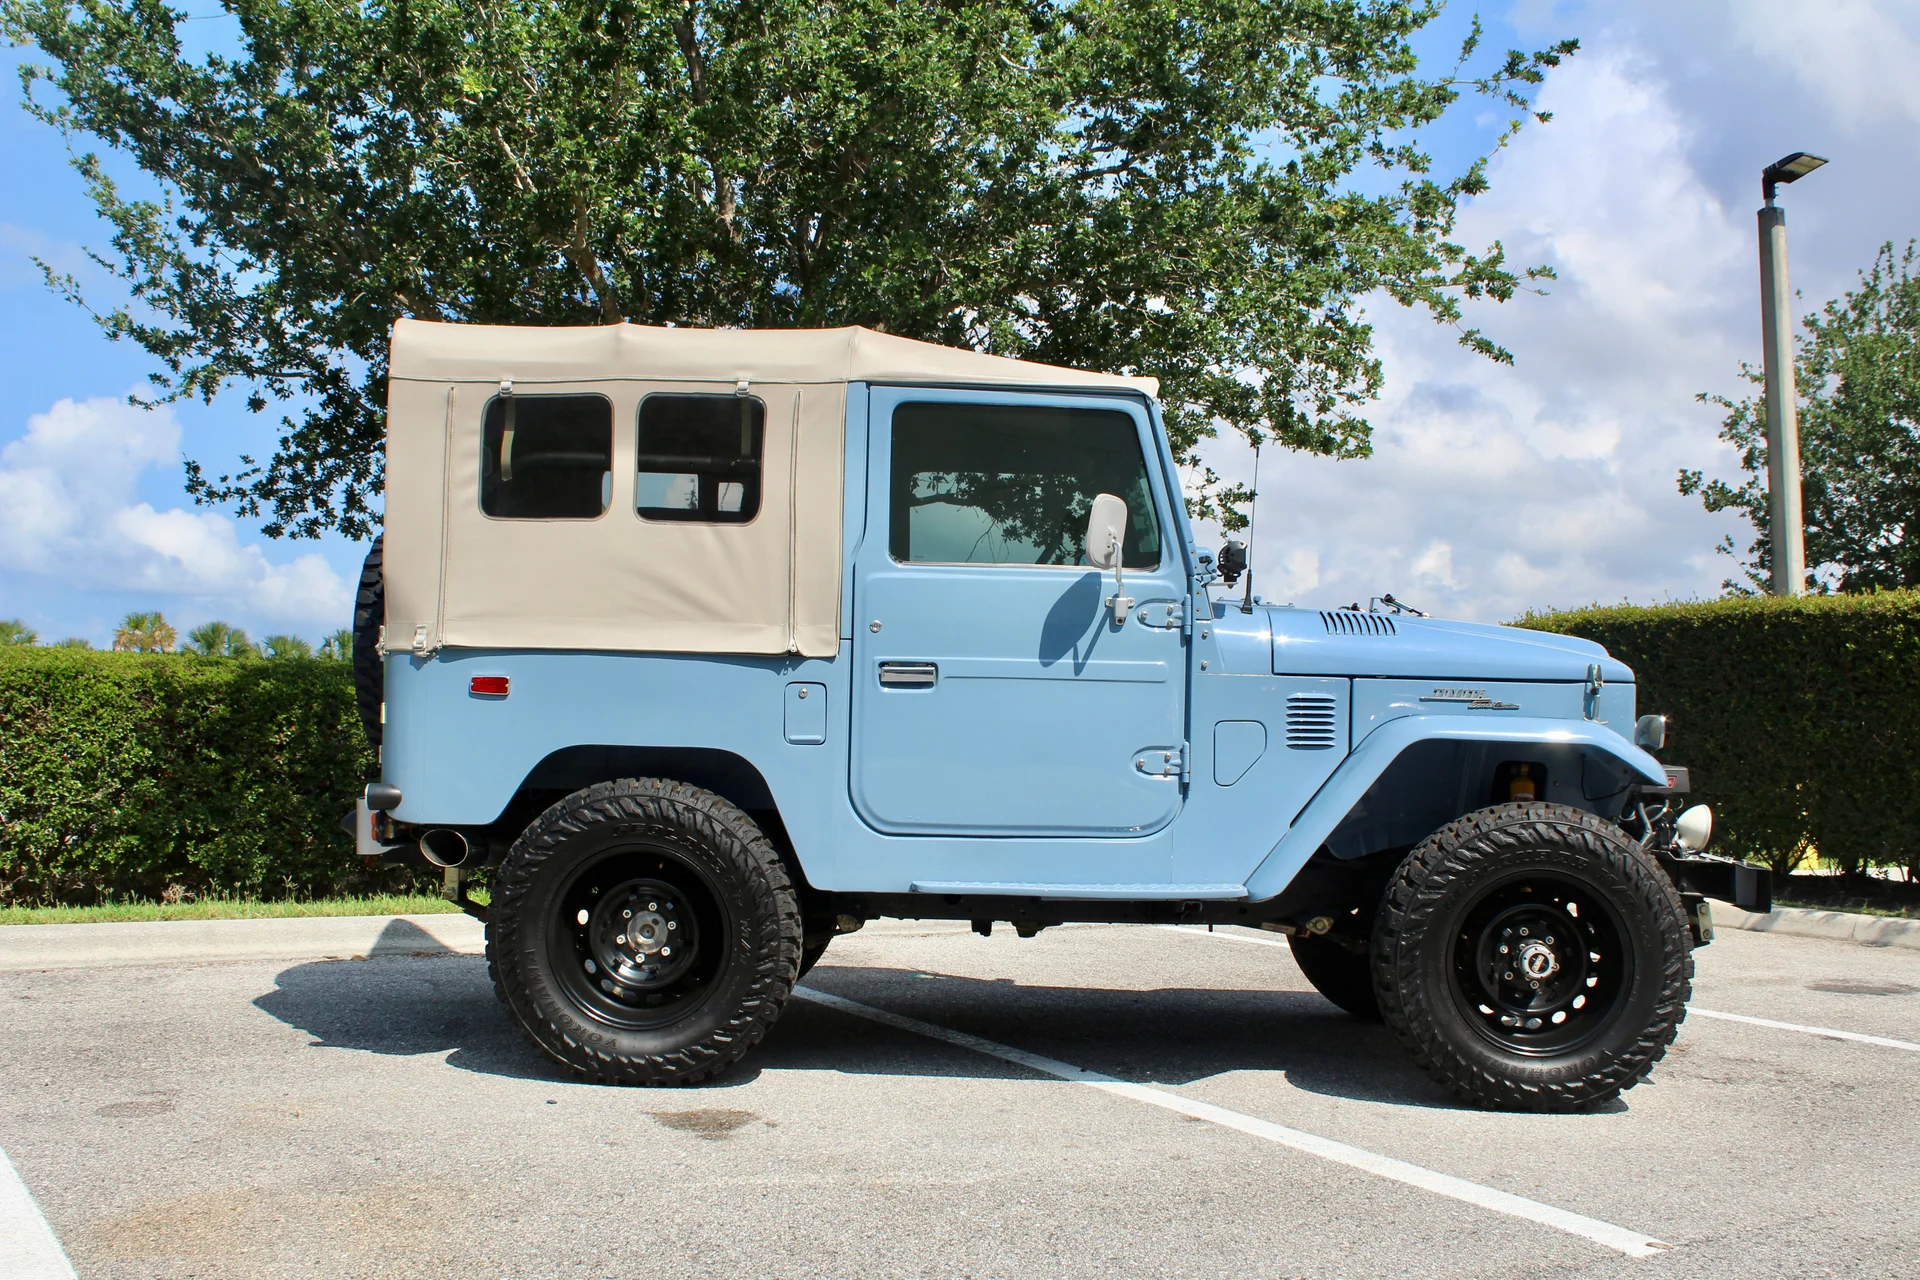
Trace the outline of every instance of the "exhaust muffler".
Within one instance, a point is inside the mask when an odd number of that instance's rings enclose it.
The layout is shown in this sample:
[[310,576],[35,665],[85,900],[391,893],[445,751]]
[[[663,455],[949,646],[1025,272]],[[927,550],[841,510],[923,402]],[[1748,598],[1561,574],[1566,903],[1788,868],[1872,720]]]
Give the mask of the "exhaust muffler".
[[473,855],[473,847],[464,835],[455,830],[440,828],[427,831],[419,838],[418,847],[423,857],[433,865],[444,868],[458,868],[464,866]]

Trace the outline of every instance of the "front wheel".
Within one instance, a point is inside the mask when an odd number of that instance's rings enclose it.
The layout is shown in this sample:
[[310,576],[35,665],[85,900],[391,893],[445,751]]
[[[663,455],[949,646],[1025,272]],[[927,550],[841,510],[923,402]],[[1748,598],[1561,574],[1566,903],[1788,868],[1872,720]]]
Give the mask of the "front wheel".
[[533,1041],[547,1054],[587,1078],[610,1083],[656,1085],[695,1083],[719,1074],[761,1039],[789,998],[800,958],[800,919],[795,892],[774,848],[747,814],[717,795],[678,782],[641,778],[594,785],[550,807],[517,841],[495,875],[488,934],[489,958],[499,993]]
[[1682,903],[1668,876],[1613,825],[1585,811],[1546,803],[1513,803],[1476,812],[1447,825],[1415,849],[1396,871],[1376,920],[1372,945],[1374,984],[1384,1021],[1423,1069],[1457,1096],[1476,1105],[1510,1110],[1566,1111],[1611,1099],[1643,1079],[1673,1041],[1690,995],[1691,945]]

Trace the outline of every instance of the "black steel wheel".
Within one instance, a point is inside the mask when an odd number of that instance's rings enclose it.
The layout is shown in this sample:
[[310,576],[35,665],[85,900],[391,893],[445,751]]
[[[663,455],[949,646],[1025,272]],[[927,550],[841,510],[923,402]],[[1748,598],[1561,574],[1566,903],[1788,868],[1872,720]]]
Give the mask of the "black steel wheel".
[[1446,826],[1413,851],[1395,873],[1375,925],[1372,949],[1374,987],[1383,1019],[1420,1066],[1450,1091],[1475,1105],[1514,1110],[1570,1110],[1611,1099],[1646,1076],[1671,1043],[1684,1014],[1692,973],[1691,940],[1679,895],[1665,872],[1611,823],[1561,804],[1514,803],[1479,811]]
[[794,892],[776,850],[748,816],[720,796],[680,783],[642,778],[597,785],[575,793],[548,810],[520,837],[495,875],[487,945],[498,993],[539,1048],[585,1077],[612,1083],[660,1085],[698,1082],[723,1071],[760,1040],[784,1007],[800,964],[800,921]]

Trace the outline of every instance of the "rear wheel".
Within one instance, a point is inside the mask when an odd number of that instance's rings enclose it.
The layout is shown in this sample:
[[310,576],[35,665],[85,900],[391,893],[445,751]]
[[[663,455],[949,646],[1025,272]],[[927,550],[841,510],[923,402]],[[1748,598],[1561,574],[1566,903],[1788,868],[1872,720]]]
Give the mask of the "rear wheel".
[[547,811],[520,837],[495,875],[488,931],[489,959],[501,997],[539,1048],[585,1077],[611,1083],[655,1085],[696,1083],[720,1073],[760,1040],[789,999],[800,956],[800,919],[794,892],[774,847],[746,814],[719,796],[681,783],[641,778],[601,784],[576,792]]
[[1691,942],[1681,901],[1668,876],[1613,825],[1585,811],[1544,803],[1514,803],[1483,810],[1448,825],[1414,850],[1396,871],[1374,929],[1374,987],[1384,1020],[1421,1067],[1457,1096],[1482,1107],[1539,1111],[1570,1110],[1609,1099],[1643,1079],[1674,1039],[1690,993]]
[[381,707],[384,696],[383,662],[380,647],[380,634],[384,621],[383,534],[376,537],[365,559],[355,598],[352,653],[357,708],[370,746],[376,750],[381,746],[383,734]]
[[1311,984],[1325,997],[1347,1013],[1367,1021],[1379,1021],[1381,1014],[1374,988],[1369,950],[1364,939],[1349,939],[1335,935],[1296,935],[1289,938],[1294,959]]

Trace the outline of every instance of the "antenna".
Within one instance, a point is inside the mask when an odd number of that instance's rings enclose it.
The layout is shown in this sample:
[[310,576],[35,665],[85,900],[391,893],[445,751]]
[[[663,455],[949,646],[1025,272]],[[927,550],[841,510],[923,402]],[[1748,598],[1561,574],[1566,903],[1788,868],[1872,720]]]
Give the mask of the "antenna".
[[1243,613],[1251,614],[1253,601],[1253,558],[1261,445],[1256,440],[1255,449],[1255,462],[1252,492],[1250,503],[1245,575],[1246,581],[1241,609]]

